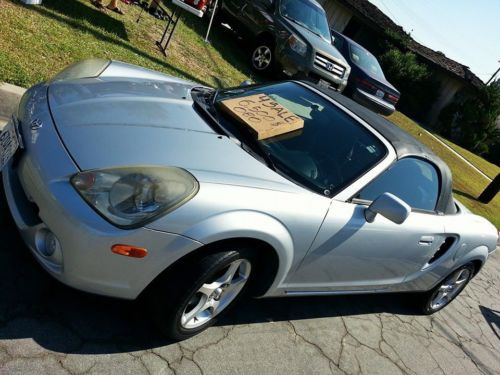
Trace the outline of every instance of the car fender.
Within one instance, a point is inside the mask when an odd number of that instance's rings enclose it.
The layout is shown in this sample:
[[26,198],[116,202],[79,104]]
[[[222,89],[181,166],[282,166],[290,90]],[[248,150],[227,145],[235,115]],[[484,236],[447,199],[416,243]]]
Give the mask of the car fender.
[[485,263],[489,255],[488,247],[484,245],[478,246],[468,251],[465,242],[457,251],[455,255],[455,259],[457,259],[457,264],[460,264],[454,268],[460,267],[460,266],[473,261],[480,261],[482,265]]
[[223,240],[238,238],[248,238],[260,240],[271,246],[276,252],[278,256],[279,262],[278,270],[274,280],[269,290],[273,290],[283,282],[292,265],[294,253],[294,245],[292,237],[286,227],[278,220],[270,215],[259,212],[248,210],[243,211],[234,211],[218,214],[210,217],[198,223],[182,235],[191,238],[204,244],[208,244]]

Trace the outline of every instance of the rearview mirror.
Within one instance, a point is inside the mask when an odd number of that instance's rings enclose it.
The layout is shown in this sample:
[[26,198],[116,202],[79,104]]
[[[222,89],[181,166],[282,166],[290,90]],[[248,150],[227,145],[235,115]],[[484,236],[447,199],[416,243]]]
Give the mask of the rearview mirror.
[[374,220],[377,214],[379,214],[385,217],[393,222],[397,224],[402,224],[406,220],[410,213],[411,209],[409,205],[405,202],[396,196],[390,193],[385,192],[373,201],[369,207],[365,209],[364,215],[367,222],[372,223]]

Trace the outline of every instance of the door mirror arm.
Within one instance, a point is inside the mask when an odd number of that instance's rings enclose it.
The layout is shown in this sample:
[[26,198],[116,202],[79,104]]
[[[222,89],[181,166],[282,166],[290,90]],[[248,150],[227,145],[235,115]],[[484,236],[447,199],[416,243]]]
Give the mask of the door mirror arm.
[[377,214],[379,214],[397,224],[402,224],[408,217],[411,211],[411,207],[405,202],[393,194],[385,192],[381,195],[370,204],[370,206],[365,209],[364,214],[366,221],[370,223],[374,221]]

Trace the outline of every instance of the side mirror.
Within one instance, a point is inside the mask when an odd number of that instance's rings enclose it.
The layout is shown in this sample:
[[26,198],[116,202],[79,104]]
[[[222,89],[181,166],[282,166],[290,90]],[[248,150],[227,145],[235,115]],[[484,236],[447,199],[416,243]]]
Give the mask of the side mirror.
[[393,222],[397,224],[402,224],[406,220],[409,215],[411,211],[411,207],[405,202],[399,198],[392,194],[386,192],[381,195],[373,201],[369,207],[365,209],[364,215],[367,222],[372,223],[374,220],[377,214],[379,214],[385,217]]

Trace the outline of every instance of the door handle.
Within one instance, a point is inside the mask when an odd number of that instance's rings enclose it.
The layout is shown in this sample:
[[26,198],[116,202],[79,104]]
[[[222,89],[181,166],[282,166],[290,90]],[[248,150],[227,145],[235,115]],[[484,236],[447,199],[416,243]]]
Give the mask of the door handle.
[[420,239],[419,244],[422,245],[428,246],[432,244],[434,241],[434,237],[432,236],[422,236]]

